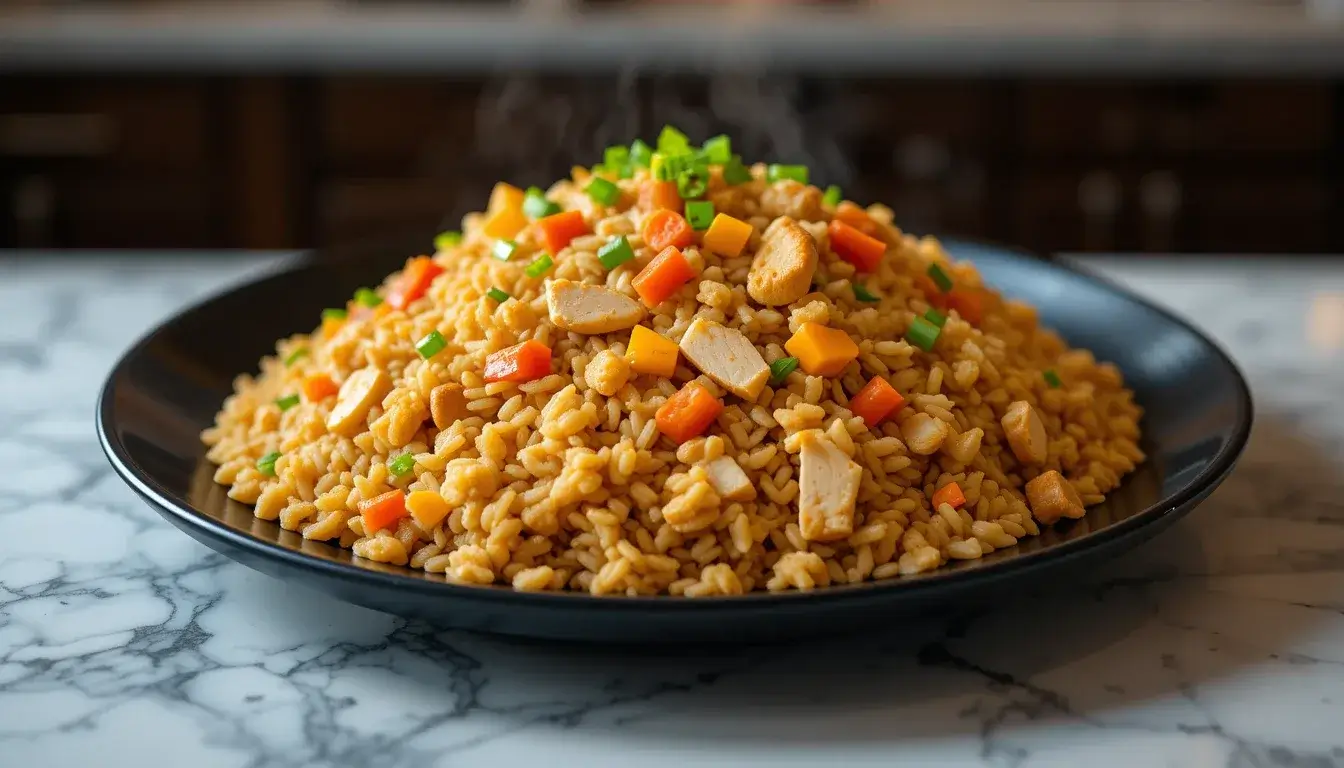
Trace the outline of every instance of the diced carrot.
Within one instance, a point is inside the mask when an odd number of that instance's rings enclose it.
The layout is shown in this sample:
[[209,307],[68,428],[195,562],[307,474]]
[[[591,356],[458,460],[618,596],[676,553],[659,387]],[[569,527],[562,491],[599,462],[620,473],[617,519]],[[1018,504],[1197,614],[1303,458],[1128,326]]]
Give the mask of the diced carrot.
[[879,234],[881,225],[874,221],[863,208],[850,201],[843,201],[837,208],[833,217],[857,229],[861,232],[872,237],[880,239]]
[[321,325],[321,334],[323,338],[330,338],[336,334],[346,323],[347,319],[343,318],[329,317],[323,317]]
[[983,317],[983,295],[979,290],[967,288],[953,288],[945,297],[946,307],[950,310],[956,310],[962,319],[973,325],[979,325]]
[[308,377],[304,380],[302,387],[304,395],[309,402],[319,402],[338,393],[339,387],[327,374],[316,374]]
[[871,272],[876,271],[886,250],[886,244],[880,240],[865,234],[858,229],[838,219],[833,219],[827,229],[831,250],[842,258],[851,263],[861,272]]
[[362,518],[365,535],[371,535],[378,530],[391,527],[400,519],[409,515],[406,508],[404,491],[399,490],[392,490],[360,503],[360,514]]
[[966,503],[966,499],[962,490],[957,483],[951,482],[937,490],[934,494],[931,501],[935,510],[945,504],[949,505],[954,509],[958,509]]
[[553,256],[557,254],[575,238],[588,232],[588,227],[581,212],[577,210],[570,210],[544,217],[537,221],[547,251]]
[[656,421],[660,432],[679,444],[691,439],[703,433],[724,409],[724,404],[720,399],[716,398],[700,383],[693,381],[684,386],[661,406],[656,413]]
[[867,384],[850,400],[849,409],[864,420],[868,427],[872,428],[904,405],[906,399],[882,376],[873,376]]
[[444,269],[427,256],[420,256],[410,260],[396,284],[389,292],[385,302],[396,309],[403,310],[417,299],[424,295],[434,278],[443,273]]
[[494,353],[487,357],[484,368],[484,377],[487,382],[500,381],[527,382],[546,376],[551,372],[551,350],[537,340],[529,340]]
[[648,263],[632,281],[632,285],[648,307],[653,308],[668,298],[694,277],[694,271],[680,250],[674,246],[667,246],[652,260]]
[[681,208],[682,201],[677,189],[676,181],[646,181],[639,191],[639,205],[647,210],[665,209],[675,211]]
[[685,248],[693,242],[694,232],[690,225],[683,216],[674,211],[661,209],[648,216],[643,224],[642,232],[646,245],[658,252],[668,247]]

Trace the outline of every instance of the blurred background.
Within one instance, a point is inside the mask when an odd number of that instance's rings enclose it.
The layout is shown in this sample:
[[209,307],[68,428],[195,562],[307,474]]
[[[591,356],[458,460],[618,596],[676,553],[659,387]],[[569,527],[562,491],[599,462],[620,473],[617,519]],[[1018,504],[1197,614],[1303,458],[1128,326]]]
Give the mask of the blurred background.
[[848,198],[891,204],[901,225],[914,232],[980,237],[1045,251],[1344,252],[1344,0],[893,0],[810,2],[685,2],[678,0],[299,0],[0,0],[0,248],[172,247],[293,248],[455,226],[464,212],[481,208],[494,180],[545,185],[577,163],[593,164],[605,145],[654,138],[662,123],[675,123],[697,140],[725,131],[746,159],[810,163],[814,182],[841,184]]

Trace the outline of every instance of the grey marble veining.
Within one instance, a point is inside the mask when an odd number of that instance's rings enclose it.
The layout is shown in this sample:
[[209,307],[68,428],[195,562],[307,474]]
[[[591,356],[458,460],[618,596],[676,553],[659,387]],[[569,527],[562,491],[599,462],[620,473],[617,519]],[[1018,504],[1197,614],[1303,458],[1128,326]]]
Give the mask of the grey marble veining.
[[94,441],[93,400],[109,365],[133,338],[175,307],[266,266],[260,257],[181,257],[0,261],[0,507],[0,765],[7,766],[570,766],[1004,766],[1042,768],[1049,766],[1344,766],[1344,388],[1344,261],[1091,261],[1092,266],[1194,319],[1235,355],[1256,389],[1258,423],[1248,453],[1221,491],[1173,529],[1078,584],[1019,598],[960,622],[913,624],[900,631],[781,648],[684,651],[572,647],[444,632],[350,605],[265,577],[214,554],[163,522],[115,478]]

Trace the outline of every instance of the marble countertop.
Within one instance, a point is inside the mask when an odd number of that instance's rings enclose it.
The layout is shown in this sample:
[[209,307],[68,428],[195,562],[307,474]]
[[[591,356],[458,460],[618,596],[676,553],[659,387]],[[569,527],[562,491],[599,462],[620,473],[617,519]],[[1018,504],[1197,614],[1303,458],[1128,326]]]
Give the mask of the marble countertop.
[[156,258],[99,257],[0,260],[0,466],[7,467],[0,513],[0,763],[7,766],[191,766],[197,768],[308,766],[773,766],[1180,766],[1344,766],[1344,408],[1344,260],[1093,259],[1089,264],[1194,319],[1227,347],[1248,373],[1257,398],[1257,424],[1247,455],[1220,491],[1176,527],[1078,583],[1019,598],[966,620],[915,624],[894,632],[774,648],[649,649],[574,647],[446,632],[363,609],[257,574],[206,549],[162,521],[114,477],[92,433],[94,397],[112,361],[132,339],[175,307],[264,267],[264,257],[182,254]]

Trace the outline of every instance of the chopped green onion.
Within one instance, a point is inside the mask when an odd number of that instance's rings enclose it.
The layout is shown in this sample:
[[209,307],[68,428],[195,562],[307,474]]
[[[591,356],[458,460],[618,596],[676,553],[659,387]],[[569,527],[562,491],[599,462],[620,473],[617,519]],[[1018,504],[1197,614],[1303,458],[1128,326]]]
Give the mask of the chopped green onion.
[[382,299],[371,289],[361,287],[354,292],[354,301],[361,306],[368,308],[376,307],[382,303]]
[[255,466],[264,476],[273,477],[276,475],[275,466],[276,461],[283,455],[277,451],[273,451],[258,459]]
[[842,191],[840,187],[836,185],[829,185],[823,196],[823,204],[832,207],[838,206],[842,199]]
[[391,460],[387,465],[390,472],[399,477],[407,474],[413,470],[416,462],[414,456],[409,453],[405,453]]
[[614,205],[620,198],[620,190],[615,184],[605,179],[599,177],[593,179],[586,189],[588,196],[597,203],[608,206]]
[[284,364],[287,366],[291,366],[296,362],[309,354],[309,349],[301,347],[290,353],[284,360]]
[[948,292],[953,286],[953,281],[938,264],[931,264],[927,270],[927,274],[942,292]]
[[799,365],[799,359],[796,357],[786,357],[775,361],[769,365],[770,372],[770,376],[769,380],[770,384],[776,386],[784,382],[787,378]]
[[690,149],[689,141],[686,135],[671,125],[665,125],[657,139],[657,150],[665,154],[670,153],[685,152]]
[[1062,386],[1062,381],[1056,372],[1052,369],[1048,369],[1043,372],[1043,377],[1045,381],[1050,388],[1058,388]]
[[630,162],[630,148],[622,145],[608,146],[604,151],[603,162],[604,166],[610,169],[618,169],[626,165]]
[[511,298],[509,294],[498,288],[492,287],[487,292],[486,296],[501,304]]
[[628,162],[621,165],[618,171],[618,178],[623,179],[629,179],[634,177],[634,165]]
[[733,156],[731,160],[726,164],[723,170],[723,178],[726,184],[735,185],[745,183],[752,180],[752,175],[750,170],[743,164],[739,156]]
[[711,224],[715,216],[715,208],[712,201],[686,201],[684,210],[686,219],[694,230],[701,231],[707,229]]
[[625,236],[621,235],[614,238],[598,250],[597,255],[600,262],[604,268],[611,270],[634,258],[634,253]]
[[927,320],[939,328],[943,328],[947,320],[947,317],[936,309],[931,308],[922,316]]
[[300,396],[297,394],[291,394],[277,399],[275,402],[282,412],[287,410],[299,404],[300,402]]
[[322,310],[321,316],[323,320],[346,320],[348,312],[344,309],[336,308],[327,308]]
[[646,168],[650,166],[653,151],[651,147],[640,139],[636,139],[630,146],[629,157],[632,164],[637,166]]
[[532,219],[539,219],[561,211],[560,206],[546,198],[543,191],[535,187],[528,189],[523,202],[522,209],[525,215]]
[[723,165],[729,163],[732,157],[731,148],[731,139],[726,135],[718,135],[705,141],[701,148],[709,163]]
[[547,273],[554,265],[551,255],[543,254],[525,268],[525,274],[529,277],[534,278],[538,278]]
[[671,181],[675,176],[672,165],[668,161],[668,157],[661,153],[653,153],[651,160],[651,173],[654,179],[658,181]]
[[434,330],[420,339],[416,344],[416,349],[423,359],[428,360],[443,350],[446,346],[446,341],[439,331]]
[[462,232],[452,230],[439,233],[434,240],[434,244],[437,250],[443,250],[459,244],[462,240]]
[[509,261],[516,252],[518,248],[518,243],[508,240],[498,240],[492,245],[491,252],[494,257],[505,262]]
[[703,196],[708,190],[707,178],[693,171],[681,173],[677,178],[678,195],[683,199],[693,199]]
[[807,166],[803,165],[794,165],[772,164],[767,167],[767,180],[771,182],[775,182],[787,179],[796,181],[803,184],[807,184],[809,179],[809,172]]
[[867,290],[862,284],[854,283],[852,286],[853,293],[856,299],[863,302],[876,302],[881,299]]
[[932,351],[934,345],[941,331],[939,327],[923,317],[914,319],[906,333],[905,337],[908,341],[926,352]]

